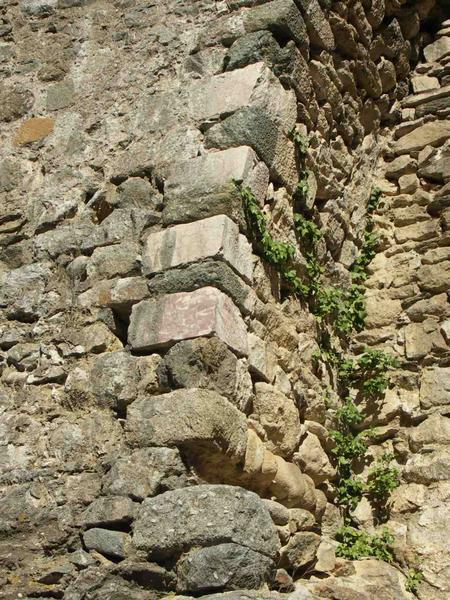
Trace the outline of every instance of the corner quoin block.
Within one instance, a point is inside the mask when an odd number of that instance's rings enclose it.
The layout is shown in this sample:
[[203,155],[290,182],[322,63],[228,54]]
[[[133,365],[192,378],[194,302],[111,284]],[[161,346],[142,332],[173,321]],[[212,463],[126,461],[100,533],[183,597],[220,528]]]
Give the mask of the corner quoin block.
[[205,287],[192,292],[184,292],[167,295],[138,303],[133,307],[128,335],[128,341],[133,351],[143,352],[171,346],[178,341],[215,335],[229,346],[237,354],[247,356],[248,352],[247,335],[246,327],[238,309],[226,295],[214,287]]
[[225,215],[219,215],[187,224],[178,225],[150,235],[147,239],[143,255],[143,264],[144,274],[148,276],[171,268],[196,262],[208,258],[217,258],[226,262],[249,283],[251,283],[253,266],[251,247],[244,235],[239,234],[239,227]]

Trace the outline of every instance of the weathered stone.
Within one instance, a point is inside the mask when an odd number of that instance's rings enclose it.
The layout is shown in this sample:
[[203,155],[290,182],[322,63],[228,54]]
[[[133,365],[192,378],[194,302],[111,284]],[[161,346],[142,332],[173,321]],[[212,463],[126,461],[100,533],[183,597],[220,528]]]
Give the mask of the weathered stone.
[[120,184],[117,189],[117,205],[119,208],[138,207],[160,209],[162,205],[162,196],[146,179],[139,177],[131,177]]
[[214,337],[212,338],[201,338],[190,341],[181,342],[172,347],[166,355],[162,366],[166,377],[173,387],[191,388],[195,387],[212,390],[226,397],[243,411],[247,409],[252,396],[252,383],[245,364],[233,354],[223,342]]
[[77,301],[78,306],[82,308],[87,308],[95,306],[111,308],[123,317],[128,318],[133,305],[143,300],[149,296],[148,284],[145,278],[141,277],[127,277],[129,278],[116,279],[109,281],[102,281],[94,284],[92,288],[83,293],[78,296]]
[[34,99],[31,92],[17,87],[9,87],[3,84],[0,90],[0,121],[8,122],[19,119],[26,114],[31,107]]
[[82,346],[86,353],[94,353],[111,352],[122,349],[123,345],[120,341],[103,322],[98,321],[78,331],[71,333],[70,340],[74,346]]
[[391,324],[394,321],[399,317],[402,311],[402,306],[400,300],[390,300],[384,299],[381,303],[378,295],[368,296],[366,305],[367,315],[365,323],[367,328],[376,328]]
[[63,82],[59,82],[50,87],[47,92],[47,97],[46,104],[47,110],[53,111],[62,109],[72,105],[74,102],[74,96],[75,90],[73,81],[69,80]]
[[276,64],[281,56],[281,49],[271,33],[267,31],[257,31],[248,34],[236,40],[228,51],[225,59],[226,69],[231,70],[243,67],[253,63],[263,61],[271,65]]
[[268,580],[272,580],[274,573],[274,563],[272,559],[241,545],[233,543],[226,543],[191,551],[177,564],[177,572],[178,576],[177,589],[182,592],[191,592],[195,593],[216,590],[258,589]]
[[128,457],[118,458],[113,464],[111,468],[103,478],[102,487],[104,493],[119,496],[129,496],[132,500],[141,501],[147,497],[155,495],[160,492],[179,487],[184,487],[186,470],[177,450],[172,448],[144,448],[133,451]]
[[98,403],[103,406],[108,406],[114,410],[122,411],[125,407],[135,399],[138,389],[139,374],[138,370],[137,359],[124,351],[103,353],[96,359],[91,370],[90,375],[91,386],[92,392]]
[[385,176],[389,179],[398,180],[402,176],[407,174],[416,173],[417,165],[416,161],[407,155],[403,155],[396,158],[391,162],[387,164],[385,171]]
[[281,551],[280,564],[286,568],[297,569],[304,567],[314,562],[316,558],[316,553],[320,543],[320,537],[318,534],[311,532],[300,532],[293,535],[286,546]]
[[420,401],[421,405],[425,410],[437,406],[446,405],[450,403],[450,367],[444,367],[442,368],[437,367],[433,368],[427,368],[422,371],[420,386]]
[[299,508],[291,508],[289,511],[289,526],[291,533],[295,533],[301,531],[312,529],[314,527],[315,521],[314,515],[312,515],[309,511]]
[[411,323],[405,327],[404,331],[405,341],[405,352],[407,359],[416,360],[425,356],[431,351],[432,343],[430,336],[428,336],[424,327],[421,323]]
[[308,47],[309,41],[305,24],[297,8],[292,0],[274,0],[261,6],[257,6],[243,16],[245,30],[248,32],[258,31],[267,29],[276,34],[280,34],[288,37],[292,39],[301,47]]
[[284,461],[281,457],[275,456],[277,464],[276,473],[271,486],[271,491],[278,501],[289,507],[300,507],[315,512],[317,499],[313,482],[309,476],[302,474],[297,465]]
[[424,53],[425,57],[428,62],[436,62],[447,56],[450,52],[450,37],[441,37],[431,44],[424,48]]
[[93,528],[86,531],[83,535],[83,540],[86,547],[91,550],[95,550],[106,556],[120,559],[124,558],[129,554],[131,547],[131,538],[128,534],[117,531],[112,531],[107,529],[97,528]]
[[268,510],[273,521],[277,525],[287,525],[289,521],[290,515],[290,511],[286,507],[279,503],[272,500],[267,499],[263,499],[264,504]]
[[407,154],[413,152],[418,151],[429,145],[434,146],[443,143],[450,135],[450,124],[446,121],[434,121],[420,126],[404,136],[395,143],[394,150],[397,155]]
[[141,446],[151,445],[160,446],[177,446],[189,448],[194,454],[203,453],[208,449],[211,455],[215,453],[227,457],[230,462],[236,462],[244,456],[247,439],[247,428],[244,415],[225,398],[212,391],[194,388],[187,390],[177,390],[168,394],[146,397],[137,400],[128,407],[126,427],[130,441]]
[[329,23],[322,10],[318,0],[295,0],[295,3],[301,8],[308,32],[311,45],[329,51],[334,50],[335,46],[334,36]]
[[204,261],[190,264],[158,273],[148,281],[148,289],[152,295],[164,295],[176,292],[190,292],[207,287],[214,287],[227,295],[245,316],[254,312],[258,302],[256,295],[250,286],[245,283],[225,262],[206,258]]
[[264,429],[268,440],[266,445],[270,451],[276,454],[287,458],[291,456],[297,447],[300,439],[300,423],[299,414],[294,402],[271,386],[265,383],[256,383],[255,388],[256,395],[253,402],[253,411]]
[[292,192],[298,180],[294,147],[292,143],[276,124],[268,113],[257,107],[252,107],[237,111],[232,115],[209,129],[206,135],[206,146],[223,149],[240,145],[244,143],[252,147],[269,168],[271,176],[285,186]]
[[3,275],[0,280],[0,307],[6,308],[6,314],[11,318],[23,321],[35,321],[40,317],[45,315],[57,299],[46,292],[47,285],[52,275],[51,267],[46,263],[39,262],[10,270]]
[[96,499],[84,512],[81,517],[81,522],[88,527],[113,527],[126,525],[131,522],[134,516],[135,512],[136,503],[132,502],[129,498],[122,496],[109,496]]
[[409,442],[412,452],[420,452],[422,449],[431,445],[450,445],[450,420],[449,418],[439,414],[434,414],[429,417],[419,425],[413,428],[409,433]]
[[88,277],[93,280],[100,279],[110,279],[116,277],[123,277],[137,274],[140,269],[139,253],[139,249],[137,244],[133,242],[124,242],[120,244],[95,249],[90,259],[86,269]]
[[313,433],[308,433],[306,437],[302,441],[299,448],[294,456],[294,462],[299,465],[302,471],[310,476],[316,485],[320,484],[327,480],[332,479],[336,476],[336,471],[332,466],[318,438]]
[[15,135],[13,141],[14,145],[19,146],[25,145],[42,139],[46,137],[52,133],[54,129],[54,119],[43,117],[35,117],[26,121],[20,126]]
[[165,206],[163,212],[163,222],[168,224],[193,221],[223,213],[242,225],[244,220],[241,196],[237,188],[236,183],[251,187],[260,201],[267,191],[268,172],[258,168],[256,155],[250,147],[239,147],[226,150],[222,152],[214,152],[173,166],[168,175],[165,186]]
[[251,247],[246,238],[240,234],[237,225],[227,217],[222,214],[193,223],[178,225],[150,235],[147,239],[143,255],[143,269],[145,275],[150,275],[166,269],[195,262],[209,257],[223,260],[232,267],[247,281],[251,283],[253,266],[252,262]]
[[240,545],[274,559],[279,549],[279,542],[275,527],[261,499],[255,494],[238,487],[219,485],[200,485],[195,487],[163,493],[155,498],[145,499],[134,523],[133,541],[137,548],[148,552],[151,557],[161,557],[176,556],[194,547],[211,546],[217,544],[232,543]]
[[[435,293],[445,292],[449,289],[450,283],[450,264],[449,260],[444,262],[431,265],[424,265],[420,267],[417,273],[419,287],[424,290]],[[429,238],[433,237],[430,232]]]
[[425,75],[416,75],[411,78],[411,82],[414,93],[420,93],[426,91],[428,91],[439,88],[439,81],[436,77],[432,77]]
[[148,350],[169,346],[178,341],[205,336],[216,335],[234,350],[240,354],[247,354],[247,338],[246,328],[238,310],[225,294],[212,287],[206,287],[190,293],[181,293],[168,295],[161,298],[142,302],[133,306],[128,337],[129,343],[134,350]]
[[424,454],[414,454],[408,461],[402,470],[402,476],[405,481],[429,485],[435,482],[444,481],[450,479],[450,465],[448,459],[448,452],[445,448]]
[[427,179],[441,184],[450,180],[450,153],[449,148],[440,148],[432,152],[424,161],[419,164],[418,174]]
[[196,83],[189,91],[189,110],[197,122],[212,122],[245,107],[251,106],[261,109],[271,115],[274,122],[287,132],[291,130],[295,123],[295,97],[292,92],[285,91],[278,80],[264,62],[252,64],[244,68],[221,74],[206,80]]
[[249,352],[248,358],[250,370],[258,376],[264,379],[268,383],[272,383],[275,375],[275,370],[276,360],[274,355],[271,351],[269,346],[264,341],[254,334],[250,333],[248,336]]
[[401,176],[398,180],[399,190],[401,194],[413,194],[418,189],[419,185],[419,180],[417,176],[413,173],[407,174]]

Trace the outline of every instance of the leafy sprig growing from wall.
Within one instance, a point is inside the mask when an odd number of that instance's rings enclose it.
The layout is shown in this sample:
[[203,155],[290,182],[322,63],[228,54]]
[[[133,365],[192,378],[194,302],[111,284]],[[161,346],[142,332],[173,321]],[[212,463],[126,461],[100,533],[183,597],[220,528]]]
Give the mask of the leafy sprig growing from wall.
[[336,551],[336,555],[346,559],[357,560],[367,557],[372,557],[389,562],[393,562],[393,552],[392,547],[394,540],[393,536],[386,528],[379,533],[371,534],[365,531],[359,530],[349,525],[345,525],[338,530],[336,534],[336,540],[340,543]]

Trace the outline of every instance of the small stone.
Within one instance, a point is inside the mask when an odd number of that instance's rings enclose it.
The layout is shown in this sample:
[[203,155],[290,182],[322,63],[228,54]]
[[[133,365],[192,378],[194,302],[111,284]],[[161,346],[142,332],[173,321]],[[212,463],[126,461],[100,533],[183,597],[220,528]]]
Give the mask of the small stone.
[[65,80],[67,81],[57,83],[50,87],[47,93],[47,98],[46,105],[48,110],[52,111],[62,109],[72,105],[74,102],[74,83],[70,80]]
[[419,185],[419,180],[417,176],[413,173],[407,174],[401,176],[398,181],[399,189],[400,193],[405,194],[413,194],[418,189]]
[[316,553],[320,543],[320,537],[318,534],[311,532],[300,532],[293,535],[286,546],[281,549],[280,558],[280,566],[291,569],[298,569],[313,563],[316,558]]
[[14,145],[19,146],[24,145],[43,139],[52,133],[54,129],[54,119],[41,117],[35,117],[37,118],[32,118],[24,122],[20,127],[16,133],[13,140]]
[[122,559],[127,556],[131,548],[131,538],[128,534],[117,531],[99,528],[93,528],[83,532],[83,539],[85,546],[89,549],[96,550],[104,556]]
[[440,87],[438,78],[424,75],[416,75],[411,78],[411,82],[414,93],[420,93],[426,91],[437,89]]

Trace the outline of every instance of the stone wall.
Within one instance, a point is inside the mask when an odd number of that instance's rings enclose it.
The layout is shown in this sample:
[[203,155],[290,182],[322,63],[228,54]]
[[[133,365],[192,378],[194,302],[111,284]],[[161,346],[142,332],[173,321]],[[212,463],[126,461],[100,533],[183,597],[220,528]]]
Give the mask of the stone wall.
[[[0,432],[0,598],[56,598],[68,600],[151,599],[171,594],[278,599],[284,593],[300,598],[412,598],[411,571],[424,575],[416,593],[425,600],[448,595],[446,543],[449,425],[448,299],[448,173],[449,22],[442,23],[446,2],[275,0],[164,0],[16,0],[1,2],[0,173]],[[339,504],[339,466],[332,432],[343,400],[337,361],[360,356],[367,347],[387,349],[402,360],[375,407],[362,400],[370,444],[356,475],[365,483],[380,456],[389,451],[400,472],[401,485],[394,490],[383,518],[364,494],[349,516]],[[394,536],[392,565],[372,558],[350,561],[340,555],[336,535],[345,517],[372,535],[387,525]],[[378,233],[377,253],[367,269],[364,329],[355,273],[372,228]],[[371,204],[376,185],[384,193],[377,208]]]

